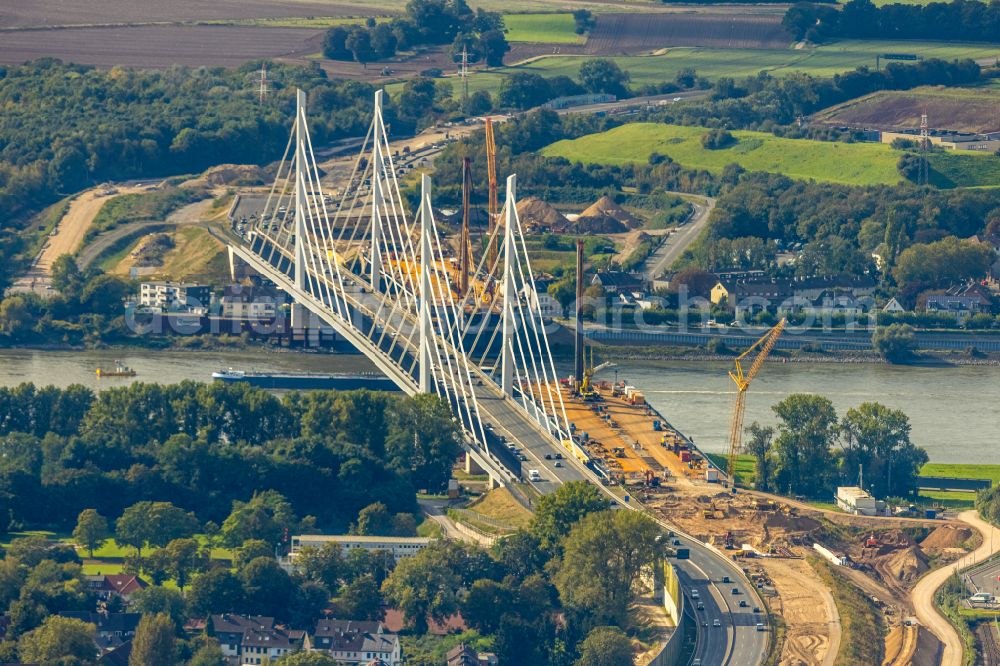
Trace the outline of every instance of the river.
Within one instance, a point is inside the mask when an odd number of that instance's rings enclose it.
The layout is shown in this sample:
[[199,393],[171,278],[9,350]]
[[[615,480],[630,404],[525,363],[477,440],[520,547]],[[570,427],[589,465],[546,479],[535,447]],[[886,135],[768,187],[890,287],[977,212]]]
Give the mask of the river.
[[[867,401],[876,401],[905,412],[911,421],[911,441],[927,450],[931,461],[954,463],[1000,463],[997,433],[1000,399],[1000,366],[909,367],[874,364],[818,363],[767,363],[748,390],[745,419],[747,425],[756,420],[773,426],[777,420],[770,408],[791,393],[814,393],[829,397],[841,417],[850,408]],[[617,369],[618,378],[638,387],[654,407],[678,429],[693,438],[698,447],[710,452],[723,452],[727,446],[733,384],[727,373],[730,363],[692,361],[624,361],[597,374],[597,379],[613,379]]]
[[[767,363],[753,383],[747,397],[745,422],[775,423],[771,406],[793,392],[817,393],[831,398],[839,415],[865,401],[874,400],[904,411],[911,419],[913,441],[927,450],[932,462],[1000,463],[1000,449],[997,445],[998,406],[1000,402],[1000,366],[904,367],[875,364],[805,363]],[[75,382],[99,390],[136,381],[174,383],[184,380],[211,381],[211,372],[229,367],[245,370],[335,372],[368,371],[375,369],[362,355],[245,351],[116,350],[86,351],[0,350],[0,385],[15,385],[23,382],[64,387]],[[597,379],[622,379],[640,388],[654,407],[706,451],[724,452],[728,435],[732,383],[726,374],[729,364],[697,361],[621,361],[616,367],[598,372]],[[96,367],[112,368],[116,359],[138,371],[135,378],[96,378]]]

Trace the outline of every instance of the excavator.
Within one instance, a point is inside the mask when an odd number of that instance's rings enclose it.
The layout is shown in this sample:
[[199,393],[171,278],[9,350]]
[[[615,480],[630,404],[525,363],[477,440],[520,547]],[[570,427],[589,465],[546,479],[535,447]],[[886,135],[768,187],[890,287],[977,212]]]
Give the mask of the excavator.
[[[784,317],[761,338],[734,360],[734,370],[729,371],[729,376],[736,385],[736,394],[734,407],[731,419],[727,467],[727,477],[733,491],[735,493],[735,469],[736,457],[742,449],[743,424],[745,405],[746,393],[750,385],[777,342],[786,324]],[[745,373],[742,364],[753,352],[757,353],[748,369]]]

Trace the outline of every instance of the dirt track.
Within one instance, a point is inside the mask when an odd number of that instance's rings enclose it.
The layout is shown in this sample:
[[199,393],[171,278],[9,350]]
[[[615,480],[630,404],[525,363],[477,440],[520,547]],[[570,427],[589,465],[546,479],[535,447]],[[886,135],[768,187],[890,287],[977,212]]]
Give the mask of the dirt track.
[[934,570],[922,577],[910,594],[916,614],[921,623],[933,632],[944,644],[941,666],[961,666],[963,662],[963,651],[961,639],[948,620],[939,613],[934,604],[935,592],[956,570],[970,566],[974,563],[981,561],[993,553],[1000,551],[1000,530],[981,520],[975,510],[968,510],[959,515],[960,520],[971,525],[983,535],[983,543],[976,551],[949,565]]
[[832,666],[839,650],[841,638],[841,630],[839,614],[831,594],[805,560],[768,559],[756,561],[769,573],[779,594],[781,616],[788,627],[779,666]]

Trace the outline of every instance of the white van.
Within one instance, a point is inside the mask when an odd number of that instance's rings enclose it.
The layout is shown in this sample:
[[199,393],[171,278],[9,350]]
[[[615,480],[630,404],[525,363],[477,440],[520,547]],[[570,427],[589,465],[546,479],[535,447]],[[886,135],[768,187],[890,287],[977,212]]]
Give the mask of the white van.
[[540,481],[541,477],[539,471],[536,469],[530,469],[529,472],[529,481]]

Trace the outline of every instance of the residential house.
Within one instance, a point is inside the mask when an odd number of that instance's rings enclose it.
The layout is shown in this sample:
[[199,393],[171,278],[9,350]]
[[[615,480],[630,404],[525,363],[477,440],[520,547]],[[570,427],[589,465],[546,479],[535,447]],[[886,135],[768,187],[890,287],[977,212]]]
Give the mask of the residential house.
[[446,655],[446,666],[496,666],[498,662],[496,656],[491,653],[480,653],[463,643],[450,650]]
[[820,312],[868,309],[867,305],[857,299],[871,295],[878,284],[870,276],[850,277],[826,277],[782,279],[775,278],[728,280],[721,279],[711,291],[710,300],[714,305],[725,301],[738,315],[755,313],[762,310],[777,310],[802,309]]
[[907,311],[905,307],[894,297],[893,297],[883,306],[882,311],[888,313],[901,313]]
[[317,624],[308,644],[309,649],[327,654],[342,664],[365,666],[373,660],[380,660],[388,666],[396,666],[402,663],[402,652],[398,634],[387,632],[381,622],[327,619],[321,619]]
[[135,575],[122,573],[106,575],[98,574],[85,576],[89,588],[100,600],[107,601],[116,596],[120,598],[127,603],[133,594],[150,586],[147,582]]
[[157,311],[176,311],[189,312],[195,314],[206,314],[211,303],[211,286],[164,281],[144,282],[140,284],[139,306]]
[[254,286],[232,285],[225,288],[221,301],[221,316],[226,319],[245,320],[267,320],[275,318],[280,308],[287,303],[287,297],[284,292],[270,286]]
[[103,654],[98,661],[99,666],[128,666],[132,648],[132,640],[130,639],[119,646]]
[[595,274],[591,281],[591,285],[596,285],[602,287],[606,293],[610,294],[629,293],[644,290],[644,281],[640,274],[621,271],[603,271]]
[[564,313],[561,304],[547,292],[547,287],[546,283],[536,281],[535,290],[532,290],[529,285],[525,285],[522,290],[522,298],[527,305],[535,311],[539,311],[543,317],[561,317]]
[[64,611],[59,613],[60,616],[71,618],[95,625],[96,629],[95,641],[101,655],[119,648],[134,637],[141,617],[141,613],[119,613],[76,611]]
[[272,661],[301,649],[305,642],[306,636],[304,631],[292,630],[275,625],[274,617],[223,614],[210,616],[206,631],[217,639],[224,655],[240,666],[256,666],[270,660]]
[[932,312],[947,312],[962,316],[968,316],[973,314],[989,312],[993,306],[992,298],[987,288],[977,283],[969,283],[949,288],[944,291],[927,292],[920,297],[926,310]]

